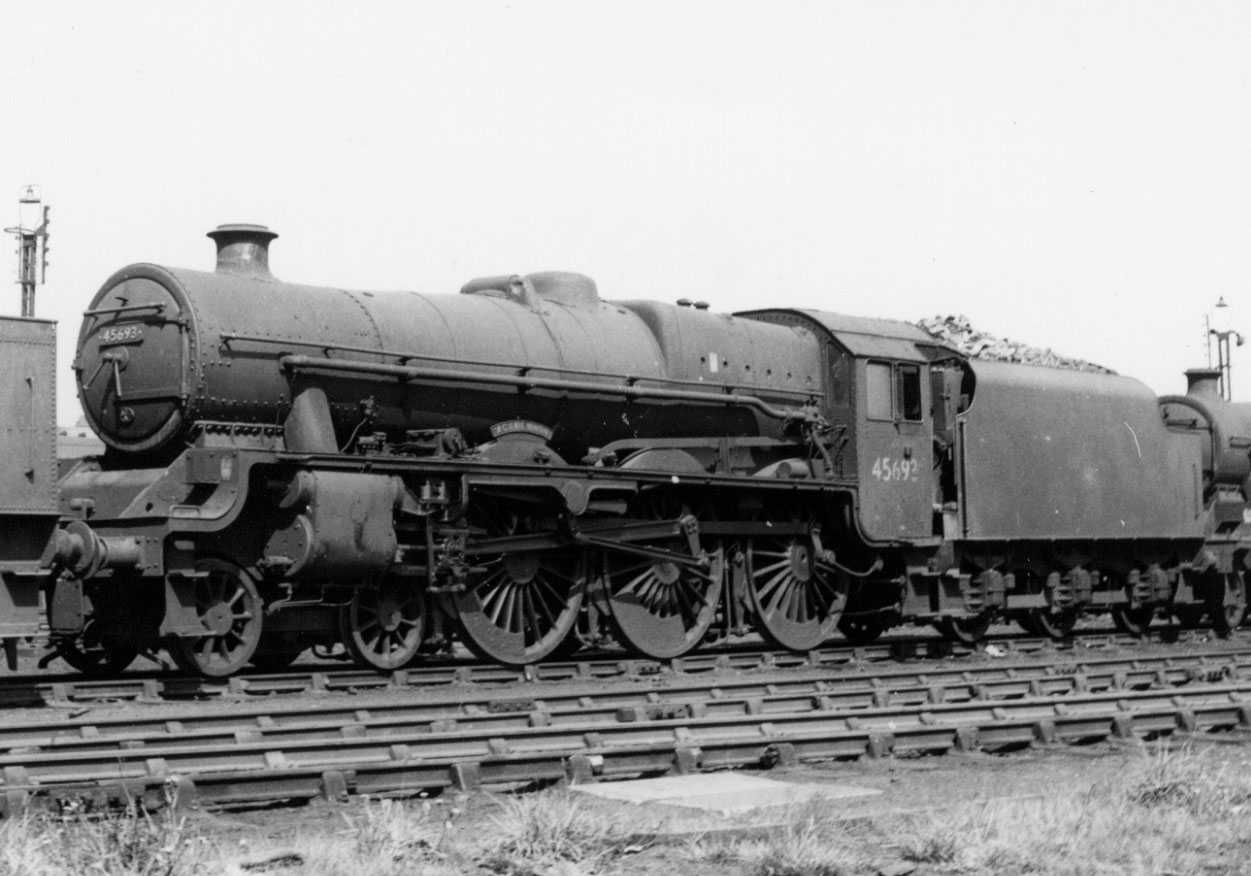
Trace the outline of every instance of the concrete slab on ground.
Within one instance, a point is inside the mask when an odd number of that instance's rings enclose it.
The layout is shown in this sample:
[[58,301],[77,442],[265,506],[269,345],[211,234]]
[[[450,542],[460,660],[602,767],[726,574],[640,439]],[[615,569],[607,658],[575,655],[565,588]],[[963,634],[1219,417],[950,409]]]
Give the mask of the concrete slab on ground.
[[755,809],[791,805],[817,797],[825,799],[844,799],[879,795],[879,790],[835,783],[803,783],[785,782],[732,772],[725,772],[575,785],[572,790],[601,798],[637,804],[668,805],[729,814]]

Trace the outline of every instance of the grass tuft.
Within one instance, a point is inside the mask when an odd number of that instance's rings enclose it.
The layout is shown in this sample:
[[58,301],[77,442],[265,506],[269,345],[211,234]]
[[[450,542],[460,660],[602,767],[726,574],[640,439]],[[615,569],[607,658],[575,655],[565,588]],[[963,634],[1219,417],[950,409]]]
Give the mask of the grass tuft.
[[856,850],[856,846],[825,800],[815,798],[768,817],[781,823],[780,827],[759,838],[720,838],[700,840],[690,844],[691,857],[720,865],[737,865],[753,876],[842,876],[863,871],[866,863]]
[[1211,758],[1188,748],[1170,751],[1164,750],[1153,756],[1148,756],[1126,775],[1124,794],[1131,804],[1146,808],[1179,808],[1197,817],[1219,818],[1251,801],[1251,776],[1234,773],[1225,765],[1214,765]]
[[137,806],[133,805],[122,812],[96,817],[66,820],[46,815],[28,815],[0,823],[0,876],[23,874],[98,873],[107,876],[178,876],[208,872],[202,865],[211,842],[189,830],[185,819],[167,809],[156,817]]
[[1185,748],[1142,757],[1117,777],[1080,792],[1059,788],[1051,798],[988,802],[957,807],[940,815],[900,820],[894,827],[904,859],[960,872],[1011,873],[1190,873],[1224,866],[1251,853],[1251,824],[1243,813],[1251,795],[1251,776],[1225,768],[1208,755]]
[[580,870],[597,869],[623,854],[641,850],[629,845],[629,838],[613,820],[588,808],[583,799],[563,789],[500,799],[501,811],[493,819],[495,830],[488,849],[480,860],[481,865],[494,872],[520,876],[548,872],[565,864],[579,865]]

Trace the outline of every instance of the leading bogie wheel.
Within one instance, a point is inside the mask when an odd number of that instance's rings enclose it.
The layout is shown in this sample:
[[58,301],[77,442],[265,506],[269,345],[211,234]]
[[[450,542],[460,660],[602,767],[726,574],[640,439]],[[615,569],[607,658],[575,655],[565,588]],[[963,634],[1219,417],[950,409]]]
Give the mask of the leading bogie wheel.
[[351,600],[342,610],[340,619],[342,640],[347,651],[356,662],[366,667],[386,671],[393,671],[408,665],[416,658],[425,639],[428,617],[425,593],[415,585],[396,578],[386,578],[376,586],[361,586],[356,589]]
[[116,675],[128,668],[138,656],[139,649],[130,643],[108,640],[99,634],[100,623],[90,617],[85,623],[81,633],[71,639],[63,640],[57,644],[58,655],[74,669],[88,676],[105,677]]
[[805,652],[820,646],[834,631],[847,604],[847,588],[843,575],[816,557],[810,541],[798,538],[786,539],[756,539],[749,544],[747,554],[747,576],[748,592],[758,630],[765,639],[778,647]]
[[521,552],[484,557],[479,564],[482,570],[471,575],[464,588],[453,596],[453,606],[459,619],[463,642],[480,657],[509,665],[524,665],[542,660],[557,650],[571,633],[576,622],[585,592],[586,566],[584,555],[580,550],[566,549]]
[[195,611],[205,630],[203,635],[177,638],[170,647],[171,655],[182,669],[208,677],[226,677],[236,672],[249,663],[256,651],[261,637],[263,622],[263,603],[252,575],[234,563],[217,559],[206,559],[197,564],[196,571],[204,574],[194,584]]
[[[604,600],[621,643],[634,652],[655,659],[670,659],[687,653],[702,642],[715,618],[723,587],[724,550],[718,549],[706,554],[702,564],[613,552],[605,555],[602,582]],[[656,547],[680,556],[685,552],[682,541],[667,541]]]

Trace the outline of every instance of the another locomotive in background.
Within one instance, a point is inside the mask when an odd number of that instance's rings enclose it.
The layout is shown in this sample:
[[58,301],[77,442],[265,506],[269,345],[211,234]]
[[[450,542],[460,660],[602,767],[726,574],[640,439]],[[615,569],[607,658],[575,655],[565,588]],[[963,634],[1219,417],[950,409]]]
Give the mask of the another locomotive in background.
[[1159,612],[1226,629],[1244,619],[1251,407],[1221,401],[1211,371],[1192,372],[1188,395],[1159,399],[1132,378],[973,360],[907,323],[782,308],[723,315],[691,302],[603,301],[590,278],[563,272],[475,279],[455,295],[358,292],[277,282],[268,270],[268,229],[234,224],[211,232],[219,251],[214,273],[135,264],[110,277],[85,311],[74,368],[85,416],[108,448],[54,480],[51,436],[51,356],[28,357],[31,332],[46,351],[50,326],[30,320],[4,320],[3,451],[0,563],[8,604],[0,608],[0,635],[30,635],[40,622],[40,591],[56,649],[84,671],[119,671],[139,653],[164,647],[185,669],[212,676],[287,664],[309,645],[342,643],[360,663],[390,670],[458,640],[487,659],[519,665],[613,642],[639,654],[668,659],[709,642],[754,632],[781,648],[810,650],[836,634],[866,642],[899,622],[936,623],[947,635],[973,642],[997,616],[1014,617],[1038,633],[1064,637],[1082,612],[1110,611],[1122,629],[1141,632]]

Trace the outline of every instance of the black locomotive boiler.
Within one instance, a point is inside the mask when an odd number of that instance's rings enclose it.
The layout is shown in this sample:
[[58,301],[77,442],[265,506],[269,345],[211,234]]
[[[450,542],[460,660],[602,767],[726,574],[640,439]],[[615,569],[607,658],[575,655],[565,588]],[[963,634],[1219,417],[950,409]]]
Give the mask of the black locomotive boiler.
[[835,634],[868,641],[898,622],[936,623],[951,636],[976,640],[995,616],[1015,617],[1036,631],[1065,636],[1082,611],[1108,611],[1130,631],[1166,612],[1227,626],[1245,615],[1247,477],[1251,472],[1251,411],[1211,393],[1209,373],[1194,373],[1189,395],[1159,399],[1132,378],[973,360],[906,323],[784,308],[720,315],[699,302],[603,301],[590,278],[562,272],[474,279],[455,296],[352,291],[279,282],[268,271],[270,230],[235,224],[210,233],[219,248],[215,272],[131,264],[108,279],[85,311],[74,368],[83,410],[107,448],[61,477],[55,516],[42,509],[48,543],[21,579],[42,589],[56,647],[82,668],[116,671],[142,650],[164,647],[187,669],[213,676],[288,662],[310,645],[340,643],[362,664],[394,669],[457,640],[490,660],[523,664],[611,642],[648,657],[674,657],[710,641],[755,632],[782,648],[809,650]]

